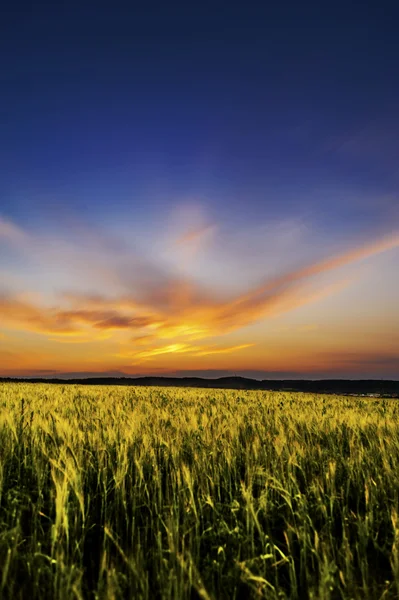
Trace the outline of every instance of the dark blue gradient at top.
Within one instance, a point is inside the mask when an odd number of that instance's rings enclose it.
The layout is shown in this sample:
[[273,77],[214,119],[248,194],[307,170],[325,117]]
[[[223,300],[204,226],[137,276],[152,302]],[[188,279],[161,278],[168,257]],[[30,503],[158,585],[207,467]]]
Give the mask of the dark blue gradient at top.
[[[249,217],[309,210],[332,222],[351,219],[373,220],[380,209],[357,206],[348,211],[348,195],[391,195],[398,187],[397,136],[399,125],[396,107],[399,98],[397,20],[399,13],[396,3],[333,3],[327,6],[316,2],[214,3],[104,3],[72,2],[65,4],[16,2],[4,7],[0,26],[1,96],[0,194],[2,210],[10,216],[32,214],[41,203],[60,201],[87,215],[124,209],[132,201],[138,213],[195,193],[211,201],[216,212],[242,215],[242,203]],[[332,207],[323,190],[333,187],[344,189]]]

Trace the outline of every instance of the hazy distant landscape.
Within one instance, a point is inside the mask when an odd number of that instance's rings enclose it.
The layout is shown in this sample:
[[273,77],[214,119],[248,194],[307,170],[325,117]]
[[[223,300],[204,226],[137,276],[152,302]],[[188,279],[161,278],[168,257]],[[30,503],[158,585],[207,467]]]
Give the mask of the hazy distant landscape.
[[0,531],[1,597],[5,599],[57,600],[82,599],[187,599],[222,600],[315,598],[322,600],[350,599],[358,600],[397,599],[399,592],[399,403],[394,399],[261,391],[24,383],[0,383]]
[[200,377],[161,377],[151,376],[131,378],[127,377],[83,377],[75,378],[68,376],[61,378],[56,376],[50,379],[37,377],[33,378],[14,378],[0,377],[0,382],[15,382],[22,381],[32,383],[56,383],[87,385],[112,385],[177,387],[254,390],[285,391],[309,392],[329,394],[350,394],[372,396],[399,397],[399,381],[381,380],[350,380],[346,379],[304,380],[258,380],[242,377],[233,376],[208,379]]

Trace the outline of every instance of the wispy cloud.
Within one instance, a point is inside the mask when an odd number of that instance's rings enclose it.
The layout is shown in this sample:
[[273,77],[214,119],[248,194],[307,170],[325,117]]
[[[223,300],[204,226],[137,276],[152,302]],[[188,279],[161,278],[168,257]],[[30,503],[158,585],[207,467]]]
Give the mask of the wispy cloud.
[[143,359],[151,359],[166,354],[189,354],[192,356],[199,357],[217,354],[229,354],[252,347],[255,344],[244,344],[233,346],[217,347],[213,345],[207,346],[190,345],[185,343],[176,343],[139,352],[129,352],[126,354],[120,354],[124,358],[131,356],[138,360]]
[[90,328],[96,330],[140,329],[151,324],[152,320],[148,317],[127,315],[115,310],[94,310],[80,309],[76,310],[39,306],[20,298],[0,293],[0,310],[2,314],[3,325],[13,325],[33,331],[51,334],[78,335],[85,332]]
[[20,228],[17,225],[6,219],[0,216],[0,242],[4,241],[17,246],[25,245],[29,240],[29,236]]
[[208,236],[216,232],[217,229],[215,225],[206,225],[199,228],[193,228],[178,237],[174,244],[177,246],[185,246],[191,244],[197,244]]
[[[25,281],[23,293],[4,284],[0,289],[0,307],[1,325],[4,331],[15,330],[44,335],[50,343],[83,344],[95,341],[101,344],[101,352],[119,369],[120,362],[128,360],[137,365],[148,362],[155,367],[157,361],[176,356],[196,360],[232,354],[242,355],[253,346],[252,340],[235,334],[233,343],[221,343],[220,336],[237,332],[250,325],[310,304],[335,293],[354,282],[355,275],[340,272],[344,267],[399,247],[399,233],[356,244],[344,251],[316,260],[309,260],[297,268],[280,270],[278,275],[261,277],[255,285],[248,285],[244,291],[229,292],[218,286],[206,285],[188,271],[184,273],[154,258],[144,257],[134,248],[94,231],[90,234],[77,227],[69,238],[57,240],[55,235],[37,236],[3,219],[0,223],[0,240],[20,253],[26,260],[25,273],[30,273],[31,261],[36,261],[38,280],[45,276],[51,283],[51,295],[37,286],[31,295]],[[179,228],[179,235],[170,238],[182,254],[192,245],[207,244],[217,228],[203,219],[195,229],[193,221]],[[270,274],[271,255],[265,272]],[[70,288],[68,292],[61,290],[61,284]],[[338,274],[331,279],[328,275],[333,272]],[[63,276],[66,271],[71,278]]]
[[[346,280],[327,285],[316,284],[318,276],[399,246],[399,234],[393,234],[342,253],[266,280],[244,293],[231,297],[224,297],[212,290],[200,285],[190,278],[179,277],[151,266],[144,274],[144,282],[138,273],[135,291],[130,280],[128,284],[129,293],[113,295],[77,293],[73,292],[59,296],[59,306],[45,306],[11,294],[3,293],[0,297],[0,308],[4,325],[50,334],[78,335],[90,331],[141,331],[139,337],[150,333],[158,339],[174,337],[193,339],[201,339],[230,332],[262,319],[309,303],[338,290],[347,284]],[[120,273],[115,276],[121,280],[124,274]]]

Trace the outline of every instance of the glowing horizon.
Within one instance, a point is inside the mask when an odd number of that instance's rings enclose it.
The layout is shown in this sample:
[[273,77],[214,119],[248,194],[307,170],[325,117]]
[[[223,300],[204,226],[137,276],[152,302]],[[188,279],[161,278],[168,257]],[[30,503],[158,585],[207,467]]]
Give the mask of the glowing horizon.
[[[264,270],[276,273],[251,284],[243,279],[240,292],[234,291],[230,281],[206,282],[208,262],[213,267],[226,258],[222,251],[231,241],[221,225],[214,223],[194,229],[195,223],[184,223],[181,231],[171,230],[152,259],[134,249],[120,236],[117,244],[107,232],[88,229],[39,235],[8,219],[0,218],[0,242],[7,250],[12,269],[2,268],[0,340],[2,359],[0,374],[4,376],[66,373],[166,374],[196,372],[297,374],[302,377],[367,375],[373,368],[375,375],[385,378],[395,376],[399,327],[393,331],[395,315],[394,302],[378,322],[366,324],[356,316],[356,301],[371,315],[376,309],[372,293],[377,272],[388,280],[393,256],[398,256],[399,234],[393,232],[366,240],[359,239],[334,254],[314,246],[314,257],[292,269],[296,256],[268,258]],[[186,205],[175,208],[175,222],[191,211]],[[35,274],[31,290],[26,286],[29,272]],[[387,293],[380,290],[378,302],[385,302]],[[297,256],[303,250],[297,237]],[[232,252],[227,267],[237,259]],[[364,341],[367,334],[372,342],[369,347]],[[354,318],[348,330],[347,316]],[[370,300],[363,294],[369,288]],[[173,256],[176,246],[180,251]],[[362,291],[356,295],[359,284]]]

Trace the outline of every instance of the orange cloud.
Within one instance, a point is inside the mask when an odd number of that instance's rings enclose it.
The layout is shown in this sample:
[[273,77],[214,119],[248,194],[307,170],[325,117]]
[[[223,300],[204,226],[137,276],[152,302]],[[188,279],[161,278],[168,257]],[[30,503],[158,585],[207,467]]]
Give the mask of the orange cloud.
[[227,347],[205,346],[194,346],[184,343],[177,343],[138,352],[130,351],[121,354],[122,358],[147,359],[151,359],[166,354],[189,354],[195,357],[205,356],[215,354],[228,354],[252,347],[255,344],[245,344]]
[[230,311],[245,312],[250,309],[255,312],[260,313],[276,300],[277,297],[285,297],[285,292],[289,289],[295,289],[295,284],[300,284],[313,276],[325,273],[344,266],[394,248],[399,246],[399,234],[394,234],[361,247],[322,261],[283,275],[266,282],[248,293],[239,297],[232,302],[228,307],[225,314],[228,320]]
[[104,330],[127,329],[131,330],[146,327],[152,323],[150,317],[127,315],[115,310],[110,311],[96,310],[67,310],[50,307],[39,307],[25,300],[0,294],[0,309],[4,325],[10,325],[31,331],[53,334],[78,335],[90,328]]
[[[149,278],[136,280],[137,294],[130,293],[107,298],[99,294],[64,294],[60,299],[61,306],[53,307],[42,306],[23,297],[4,294],[0,296],[0,313],[3,327],[15,328],[42,333],[52,336],[79,336],[95,338],[99,332],[103,335],[137,331],[137,344],[145,340],[153,345],[172,338],[175,342],[141,352],[140,359],[165,353],[191,353],[196,356],[201,356],[241,350],[249,345],[243,345],[224,349],[196,347],[186,343],[232,332],[267,317],[295,309],[341,289],[349,281],[341,281],[328,286],[309,285],[309,281],[320,275],[399,246],[399,234],[394,234],[368,244],[265,281],[247,292],[228,299],[199,285],[191,279],[169,275],[156,268],[149,267]],[[10,231],[4,226],[5,233]],[[11,236],[15,234],[11,227]]]
[[232,347],[218,348],[212,347],[200,349],[196,351],[195,356],[204,356],[216,354],[227,354],[249,348],[254,346],[254,344],[240,344],[242,345],[230,346]]
[[80,322],[85,324],[90,325],[96,329],[102,329],[106,330],[117,329],[138,329],[148,326],[152,321],[150,318],[142,316],[138,317],[122,314],[116,311],[77,310],[67,310],[63,311],[60,311],[58,315],[62,320],[68,320],[72,323]]

